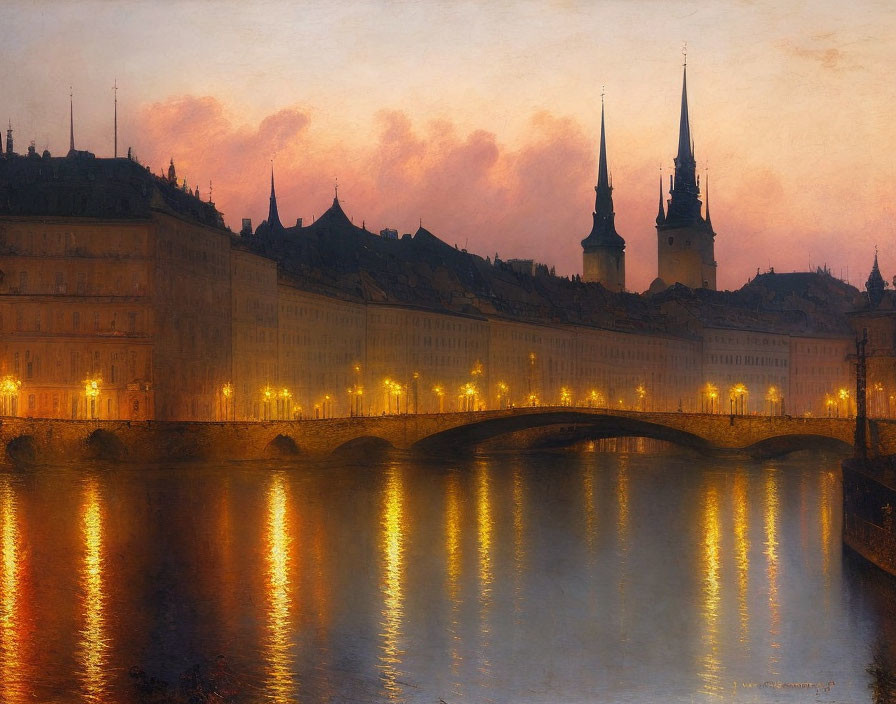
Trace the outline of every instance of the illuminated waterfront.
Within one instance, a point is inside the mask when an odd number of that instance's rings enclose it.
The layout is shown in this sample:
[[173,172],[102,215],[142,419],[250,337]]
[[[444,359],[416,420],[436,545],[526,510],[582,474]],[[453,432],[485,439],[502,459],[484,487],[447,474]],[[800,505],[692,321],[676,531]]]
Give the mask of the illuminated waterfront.
[[[880,644],[890,642],[896,619],[880,605],[894,598],[892,585],[840,551],[840,483],[837,459],[804,457],[758,463],[698,459],[677,455],[585,452],[498,454],[438,463],[396,454],[376,464],[233,463],[143,467],[69,466],[0,474],[0,674],[5,682],[0,701],[156,701],[163,680],[175,702],[213,690],[233,702],[396,701],[400,702],[711,701],[873,701],[869,665],[880,666]],[[836,683],[827,691],[748,686],[766,683]]]

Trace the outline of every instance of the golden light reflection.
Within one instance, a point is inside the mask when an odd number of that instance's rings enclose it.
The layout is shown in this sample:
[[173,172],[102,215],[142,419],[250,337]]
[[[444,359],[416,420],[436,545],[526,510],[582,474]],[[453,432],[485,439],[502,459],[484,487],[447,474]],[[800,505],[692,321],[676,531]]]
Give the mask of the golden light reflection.
[[834,487],[835,477],[833,473],[829,471],[819,474],[821,485],[819,513],[821,524],[821,536],[822,566],[825,585],[826,600],[830,593],[832,565],[832,529],[834,510]]
[[618,458],[618,466],[616,480],[617,521],[616,522],[617,548],[619,560],[618,565],[618,577],[617,588],[619,599],[618,613],[620,630],[620,638],[624,641],[628,639],[627,616],[627,594],[629,577],[628,572],[629,530],[629,482],[627,468],[628,458],[621,454]]
[[106,618],[106,588],[104,576],[105,557],[102,502],[97,480],[90,476],[86,481],[82,511],[82,534],[84,545],[84,555],[81,574],[81,589],[84,620],[80,634],[79,653],[84,699],[91,702],[102,702],[106,700],[108,685],[106,673],[110,647]]
[[593,561],[596,535],[595,512],[595,468],[593,464],[589,463],[585,468],[583,479],[584,509],[585,515],[586,542],[589,556],[589,562]]
[[278,473],[272,477],[267,496],[267,604],[266,677],[267,700],[279,703],[294,702],[296,689],[293,675],[291,607],[292,603],[290,569],[292,561],[291,547],[292,539],[288,517],[288,486],[284,474]]
[[8,475],[0,475],[0,549],[2,553],[2,563],[0,567],[0,638],[0,681],[5,702],[25,701],[27,695],[26,684],[23,674],[22,652],[21,591],[20,579],[23,555],[20,550],[20,539],[16,496]]
[[778,674],[777,667],[779,661],[780,610],[778,595],[778,587],[779,567],[777,526],[779,502],[778,490],[778,481],[776,472],[768,471],[765,478],[765,553],[767,564],[770,648],[769,655],[769,668],[770,674]]
[[749,651],[750,645],[748,593],[749,567],[749,551],[750,547],[749,538],[748,492],[747,477],[742,471],[738,471],[734,479],[733,495],[734,505],[734,521],[735,545],[738,579],[738,603],[740,623],[740,631],[739,640],[742,648]]
[[518,619],[522,609],[522,599],[523,595],[522,582],[526,558],[524,510],[524,487],[521,467],[516,465],[513,472],[513,524],[514,546],[514,611]]
[[704,651],[700,676],[703,681],[703,691],[714,697],[721,697],[723,692],[719,646],[719,613],[721,585],[720,581],[721,573],[720,522],[717,490],[713,485],[705,489],[703,504],[703,530],[702,561],[703,581],[701,610],[704,624]]
[[382,529],[381,549],[383,554],[384,574],[381,587],[384,598],[381,636],[383,640],[380,664],[387,696],[391,700],[398,700],[402,694],[399,679],[403,653],[400,647],[402,628],[404,596],[403,591],[404,549],[405,531],[403,509],[404,498],[401,471],[398,465],[393,465],[388,468],[381,523]]
[[489,466],[484,462],[480,462],[477,467],[477,490],[476,495],[477,515],[480,621],[480,673],[487,677],[491,668],[489,657],[491,632],[490,619],[493,580],[492,545],[493,522],[491,511]]
[[[458,620],[460,603],[461,553],[460,533],[461,529],[461,516],[458,477],[456,473],[452,471],[447,478],[446,530],[447,588],[450,610],[449,634],[451,642],[451,662],[452,674],[457,676],[463,658],[460,652],[461,643]],[[455,694],[459,694],[459,682],[455,679]]]

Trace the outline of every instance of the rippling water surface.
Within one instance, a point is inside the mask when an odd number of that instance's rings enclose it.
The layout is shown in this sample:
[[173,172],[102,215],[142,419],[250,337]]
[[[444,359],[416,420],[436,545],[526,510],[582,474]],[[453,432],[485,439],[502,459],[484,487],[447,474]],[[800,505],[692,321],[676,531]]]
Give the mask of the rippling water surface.
[[572,453],[493,455],[446,463],[395,456],[367,465],[269,463],[110,467],[95,465],[0,473],[0,696],[3,702],[317,702],[321,701],[400,702],[884,702],[896,636],[894,584],[841,550],[840,475],[836,459],[800,458],[759,464],[660,455]]

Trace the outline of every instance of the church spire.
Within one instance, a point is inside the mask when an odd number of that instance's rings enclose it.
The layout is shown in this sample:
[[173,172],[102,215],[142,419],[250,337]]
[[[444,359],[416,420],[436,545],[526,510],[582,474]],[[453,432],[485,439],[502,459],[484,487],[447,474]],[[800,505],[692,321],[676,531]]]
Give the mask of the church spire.
[[282,229],[282,225],[279,218],[275,192],[274,181],[273,162],[271,162],[271,189],[269,211],[267,222],[271,230],[278,229]]
[[680,123],[678,152],[677,157],[680,162],[687,160],[693,160],[694,156],[693,151],[693,144],[690,133],[688,105],[687,98],[686,67],[686,46],[684,52],[685,59],[683,69],[683,77],[681,102]]
[[886,285],[879,269],[877,247],[875,247],[875,253],[873,266],[865,286],[871,307],[875,308],[879,306],[883,298]]
[[615,217],[612,195],[612,190],[607,161],[603,94],[602,92],[601,126],[598,167],[598,177],[595,189],[596,196],[593,217],[593,226],[590,234],[582,242],[582,246],[587,249],[597,246],[610,246],[624,248],[626,241],[616,232],[614,223]]
[[75,151],[74,139],[73,126],[73,91],[70,85],[70,153]]
[[608,213],[612,213],[612,187],[609,180],[606,149],[604,110],[604,96],[602,92],[601,101],[601,125],[599,151],[598,178],[595,190],[596,194],[595,212],[604,214]]
[[708,227],[712,229],[710,214],[709,193],[709,180],[708,169],[705,174],[705,197],[706,211],[705,220]]
[[665,220],[665,216],[663,200],[663,184],[662,173],[660,169],[659,184],[659,202],[658,213],[656,219],[657,225],[661,225]]

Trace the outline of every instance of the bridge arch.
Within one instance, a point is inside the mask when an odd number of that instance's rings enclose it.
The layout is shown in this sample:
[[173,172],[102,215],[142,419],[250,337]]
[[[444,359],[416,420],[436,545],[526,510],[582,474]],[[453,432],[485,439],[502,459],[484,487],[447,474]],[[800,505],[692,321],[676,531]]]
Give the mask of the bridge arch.
[[119,436],[108,430],[100,428],[91,432],[86,439],[86,443],[88,454],[91,458],[115,461],[121,461],[127,456],[127,449]]
[[20,465],[31,465],[37,463],[39,456],[37,442],[34,436],[29,434],[24,434],[11,439],[6,445],[5,452],[7,457],[13,464]]
[[764,459],[778,457],[801,450],[817,450],[835,452],[841,454],[851,454],[854,448],[852,444],[841,439],[826,435],[810,434],[784,434],[764,439],[744,448],[744,452],[757,459]]
[[272,438],[266,445],[264,449],[264,453],[265,457],[293,457],[300,454],[300,449],[293,437],[281,433]]
[[427,436],[415,442],[411,449],[429,453],[449,451],[472,446],[502,435],[523,430],[554,425],[576,426],[591,438],[630,437],[644,437],[668,442],[703,452],[713,450],[711,443],[698,435],[664,425],[626,416],[569,411],[546,411],[542,413],[524,413],[475,421]]

